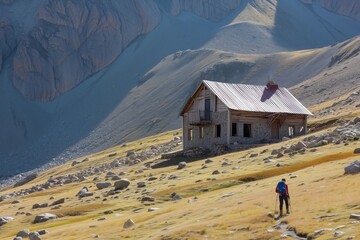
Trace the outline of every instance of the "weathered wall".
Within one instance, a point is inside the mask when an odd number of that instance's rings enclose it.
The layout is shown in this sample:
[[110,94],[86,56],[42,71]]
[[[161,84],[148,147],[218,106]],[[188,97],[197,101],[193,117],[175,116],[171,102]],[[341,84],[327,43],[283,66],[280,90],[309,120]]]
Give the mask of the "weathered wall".
[[[183,139],[184,149],[187,149],[195,147],[200,147],[210,149],[216,144],[227,144],[227,111],[225,112],[219,112],[213,113],[212,124],[204,126],[204,138],[200,138],[199,130],[199,126],[193,126],[189,124],[188,113],[184,114],[184,118],[183,119],[184,123],[183,130]],[[215,137],[215,124],[221,124],[221,137]],[[188,138],[188,131],[191,127],[193,130],[193,140],[189,141]]]
[[[211,125],[204,126],[204,138],[200,139],[200,134],[199,127],[189,125],[187,114],[184,115],[184,149],[187,149],[195,147],[201,147],[207,149],[212,149],[215,144],[220,144],[227,145],[227,120],[228,112],[226,111],[212,113],[213,117]],[[237,123],[237,136],[230,136],[230,144],[238,143],[239,144],[251,144],[260,143],[264,141],[273,141],[271,128],[268,124],[267,118],[264,118],[260,113],[258,117],[250,117],[245,113],[241,113],[232,111],[230,126],[232,126],[232,123]],[[279,139],[285,137],[289,137],[289,126],[295,126],[295,137],[304,133],[299,131],[303,128],[305,121],[303,116],[288,116],[279,129]],[[251,137],[243,137],[244,135],[243,128],[244,124],[251,124]],[[216,127],[217,123],[221,125],[221,138],[215,138]],[[193,140],[189,141],[188,138],[188,129],[193,128]],[[232,132],[230,128],[230,135]]]

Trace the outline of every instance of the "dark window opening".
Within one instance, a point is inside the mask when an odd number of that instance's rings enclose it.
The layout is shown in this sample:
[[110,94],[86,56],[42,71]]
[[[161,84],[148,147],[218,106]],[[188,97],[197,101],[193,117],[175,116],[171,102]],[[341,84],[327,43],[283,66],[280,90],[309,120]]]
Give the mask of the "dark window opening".
[[232,123],[232,136],[237,136],[237,123]]
[[295,134],[295,126],[290,126],[289,125],[288,130],[289,137],[293,137]]
[[216,126],[216,132],[215,137],[219,138],[220,136],[221,138],[221,125],[219,124],[217,125]]
[[244,123],[243,128],[244,137],[250,137],[248,138],[252,137],[251,134],[251,124],[245,124]]
[[189,141],[193,140],[193,129],[188,129],[188,139]]
[[200,139],[204,138],[204,127],[199,127],[199,137]]

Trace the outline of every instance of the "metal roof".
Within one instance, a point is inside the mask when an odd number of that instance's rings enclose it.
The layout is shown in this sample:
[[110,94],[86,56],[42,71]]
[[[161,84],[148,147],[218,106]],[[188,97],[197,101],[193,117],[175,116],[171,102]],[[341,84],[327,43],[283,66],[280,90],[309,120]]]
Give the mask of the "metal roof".
[[286,88],[262,86],[258,85],[237,84],[217,82],[213,81],[203,80],[202,83],[222,101],[229,109],[236,110],[255,112],[282,113],[312,115],[312,113],[303,106]]

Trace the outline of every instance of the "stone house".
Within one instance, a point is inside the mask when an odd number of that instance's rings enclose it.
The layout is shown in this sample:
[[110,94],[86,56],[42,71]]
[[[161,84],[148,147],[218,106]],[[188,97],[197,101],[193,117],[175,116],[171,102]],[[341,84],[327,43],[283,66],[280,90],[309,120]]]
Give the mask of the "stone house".
[[243,144],[249,144],[278,141],[284,137],[293,137],[307,133],[307,116],[312,114],[285,88],[278,87],[278,85],[270,82],[265,86],[227,83],[203,80],[194,93],[187,101],[180,114],[183,119],[183,143],[184,151],[196,147],[211,149],[216,145],[225,145],[229,146]]

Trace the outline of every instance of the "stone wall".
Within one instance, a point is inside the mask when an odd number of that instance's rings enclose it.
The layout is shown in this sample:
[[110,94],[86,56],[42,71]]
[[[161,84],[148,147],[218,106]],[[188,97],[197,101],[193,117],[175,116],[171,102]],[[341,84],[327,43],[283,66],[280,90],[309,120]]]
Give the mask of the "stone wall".
[[[215,112],[212,116],[212,123],[208,125],[202,126],[194,126],[189,124],[189,119],[187,114],[184,114],[183,125],[184,123],[183,130],[183,139],[184,149],[187,149],[195,147],[200,147],[208,149],[212,148],[214,144],[226,144],[227,140],[227,112]],[[215,127],[217,124],[221,124],[221,137],[215,137],[215,131],[216,131]],[[193,129],[193,140],[188,140],[189,138],[188,133],[189,135],[189,129]],[[204,137],[200,139],[200,127],[204,127]]]
[[[199,147],[211,150],[216,144],[223,145],[227,145],[227,122],[228,111],[223,112],[214,112],[212,118],[212,123],[204,126],[195,126],[189,125],[187,114],[184,115],[184,130],[183,134],[184,144],[184,150],[195,147]],[[241,144],[254,144],[273,140],[272,135],[271,127],[269,126],[267,118],[266,118],[260,114],[258,117],[248,117],[245,115],[239,115],[236,113],[231,115],[231,120],[230,124],[237,123],[237,136],[230,136],[230,144],[233,145],[234,143]],[[304,133],[299,131],[303,128],[305,122],[303,116],[291,116],[284,121],[279,129],[279,139],[285,137],[289,137],[289,126],[295,126],[295,137]],[[251,137],[244,137],[244,131],[243,133],[244,124],[251,124]],[[215,137],[217,124],[221,124],[221,137]],[[193,140],[188,140],[189,128],[193,129]],[[200,127],[204,127],[204,137],[200,139]],[[232,132],[230,128],[230,135]]]

